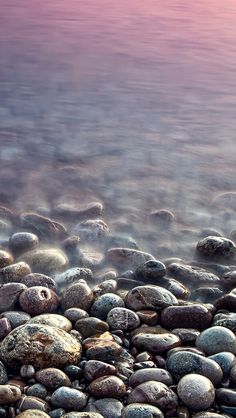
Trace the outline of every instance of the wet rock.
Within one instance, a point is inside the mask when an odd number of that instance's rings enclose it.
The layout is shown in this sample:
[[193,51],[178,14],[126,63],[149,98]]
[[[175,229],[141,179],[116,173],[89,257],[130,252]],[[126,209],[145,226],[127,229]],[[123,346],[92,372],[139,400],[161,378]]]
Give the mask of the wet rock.
[[164,416],[160,409],[154,406],[143,403],[132,403],[123,409],[121,417],[124,418],[164,418]]
[[74,307],[82,309],[88,312],[93,302],[93,292],[84,280],[80,280],[80,282],[71,285],[63,291],[61,298],[61,306],[63,311]]
[[216,362],[209,358],[206,358],[196,353],[184,351],[180,351],[171,354],[167,360],[166,367],[170,374],[178,381],[185,375],[192,373],[202,375],[210,379],[215,386],[219,385],[223,378],[223,373],[220,367]]
[[7,335],[8,335],[11,330],[12,330],[10,322],[7,318],[1,318],[0,321],[0,340],[2,340]]
[[94,302],[91,308],[91,315],[92,315],[102,320],[106,320],[108,312],[112,309],[118,307],[124,307],[124,302],[121,297],[115,294],[111,293],[107,293],[98,297]]
[[18,232],[14,234],[9,238],[9,247],[12,252],[17,255],[21,254],[22,253],[33,249],[38,246],[39,242],[37,235],[31,233],[25,232]]
[[80,239],[84,241],[100,241],[106,239],[106,238],[109,234],[109,229],[107,225],[103,220],[99,219],[92,219],[90,220],[86,220],[78,224],[73,228],[73,232],[75,235],[79,235]]
[[119,308],[114,308],[110,310],[107,316],[107,322],[111,330],[113,330],[120,329],[124,331],[128,331],[138,327],[140,325],[140,321],[138,315],[134,312],[126,308],[122,308],[118,307]]
[[7,252],[6,251],[0,250],[0,269],[1,269],[12,264],[13,263],[13,259],[12,255]]
[[183,345],[194,345],[195,341],[197,337],[200,333],[197,329],[185,328],[176,328],[172,330],[172,332],[173,334],[178,336],[180,339]]
[[47,368],[36,372],[35,377],[36,381],[42,384],[48,388],[54,390],[62,386],[70,386],[71,384],[70,380],[66,374],[62,371],[56,368]]
[[47,367],[62,367],[71,364],[77,364],[80,358],[81,352],[81,346],[79,342],[69,334],[64,331],[54,327],[38,324],[26,324],[15,329],[9,334],[5,338],[1,344],[1,357],[4,358],[4,362],[11,367],[18,367],[25,364],[32,364],[36,367],[42,368]]
[[44,400],[40,398],[33,396],[22,396],[22,397],[18,403],[18,408],[20,412],[25,411],[32,409],[39,410],[44,412],[48,412],[50,411],[50,407],[48,403]]
[[224,312],[226,313],[217,313],[214,317],[213,325],[216,326],[221,326],[229,329],[235,333],[236,335],[236,313]]
[[227,238],[221,237],[209,236],[200,240],[197,244],[196,250],[201,256],[209,258],[214,258],[233,259],[236,253],[236,248],[233,242]]
[[57,289],[57,286],[55,281],[52,278],[40,273],[32,273],[25,276],[25,277],[21,279],[21,283],[25,284],[28,287],[41,286],[46,287],[54,291],[58,290]]
[[236,288],[232,290],[230,290],[232,291],[222,296],[218,299],[215,302],[215,307],[220,310],[221,309],[230,310],[228,311],[236,312]]
[[66,310],[63,315],[71,322],[74,324],[79,320],[84,318],[88,318],[89,316],[89,315],[85,310],[78,308],[70,308]]
[[59,302],[58,296],[52,290],[45,287],[39,286],[35,286],[25,289],[20,295],[19,299],[19,303],[23,311],[31,315],[40,315],[40,314],[53,312],[57,309]]
[[91,202],[91,203],[83,205],[76,205],[65,203],[60,204],[55,207],[54,212],[57,216],[61,216],[64,219],[75,220],[90,219],[95,217],[95,218],[99,217],[102,213],[103,209],[103,205],[99,202]]
[[236,406],[236,390],[231,389],[219,388],[216,392],[216,396],[219,403],[219,404],[223,405]]
[[188,288],[184,285],[178,281],[174,279],[167,278],[165,279],[163,278],[160,284],[162,286],[169,291],[178,299],[186,300],[189,298],[190,292]]
[[109,327],[107,323],[95,317],[91,317],[87,318],[84,318],[77,321],[75,325],[75,329],[79,331],[83,336],[85,338],[86,338],[95,334],[102,333],[103,333],[109,330]]
[[152,285],[147,285],[145,286],[140,286],[136,287],[129,291],[125,299],[126,307],[132,310],[136,311],[149,309],[153,309],[159,311],[166,307],[173,305],[177,305],[178,302],[175,296],[167,290],[161,287]]
[[87,380],[91,381],[100,377],[108,375],[113,375],[117,373],[117,372],[116,368],[112,365],[100,361],[94,360],[90,360],[86,362],[84,370],[84,376],[85,376]]
[[192,285],[197,286],[209,284],[210,285],[220,285],[220,278],[214,274],[207,271],[201,268],[197,267],[193,267],[189,265],[177,264],[178,263],[173,263],[169,265],[168,270],[168,274],[178,280],[182,283],[188,286],[188,285]]
[[93,291],[95,298],[102,295],[106,293],[116,293],[117,291],[118,285],[117,287],[117,282],[118,281],[110,279],[112,280],[106,280],[101,283],[97,285],[93,288]]
[[206,307],[202,305],[198,304],[191,304],[193,305],[179,306],[170,306],[164,309],[161,314],[161,321],[162,325],[168,329],[179,328],[179,327],[190,328],[195,328],[199,330],[202,330],[209,327],[212,321],[212,315]]
[[68,319],[61,315],[48,313],[44,314],[38,315],[28,321],[28,323],[35,324],[41,324],[56,327],[68,332],[70,332],[72,328],[72,324],[71,323]]
[[34,213],[22,213],[20,216],[20,220],[21,226],[25,229],[34,233],[41,239],[47,241],[54,240],[58,240],[62,239],[66,237],[66,231],[65,227],[61,224],[44,216]]
[[111,398],[115,398],[119,399],[125,396],[126,392],[126,388],[125,385],[121,379],[116,376],[103,376],[101,377],[96,379],[91,382],[88,389],[91,395],[95,397],[102,398],[106,397]]
[[20,369],[20,376],[24,379],[30,379],[34,377],[35,373],[35,369],[33,365],[23,365]]
[[112,248],[107,251],[107,261],[114,265],[116,267],[120,270],[124,271],[125,270],[135,270],[141,265],[150,260],[154,260],[154,257],[150,254],[140,251],[133,249],[119,247],[121,248]]
[[92,280],[93,276],[93,274],[91,270],[87,268],[83,268],[75,267],[70,269],[69,269],[64,272],[60,274],[57,274],[55,277],[56,282],[61,286],[67,286],[73,283],[80,281],[81,279],[87,281]]
[[12,385],[8,385],[5,384],[1,385],[0,386],[0,405],[4,405],[9,404],[15,402],[19,399],[21,398],[21,390],[18,388]]
[[134,388],[131,392],[128,397],[128,404],[139,403],[147,403],[154,406],[159,407],[162,411],[166,411],[174,409],[178,405],[177,396],[170,388],[164,384],[160,382],[153,381],[149,381],[141,384]]
[[[65,270],[68,264],[68,260],[66,256],[62,251],[58,249],[49,248],[47,249],[39,249],[33,250],[23,254],[22,259],[31,266],[33,272],[42,273],[48,275],[59,272]],[[31,272],[28,270],[27,274]]]
[[47,388],[43,385],[38,383],[27,388],[26,393],[27,396],[32,397],[36,397],[42,399],[46,399],[48,392]]
[[95,413],[99,413],[105,418],[120,418],[121,416],[121,412],[123,408],[123,404],[119,401],[116,399],[112,398],[108,398],[98,399],[90,398],[90,399],[86,407],[86,411],[95,412]]
[[[209,359],[213,360],[217,363],[218,363],[222,370],[224,375],[225,376],[229,375],[230,371],[236,363],[236,358],[232,353],[228,352],[220,352],[209,357]],[[236,378],[235,381],[236,383]]]
[[5,284],[1,286],[0,287],[0,312],[4,312],[10,310],[15,309],[19,300],[20,294],[26,289],[27,289],[25,285],[18,283],[8,283],[10,284]]
[[22,280],[27,274],[31,273],[31,269],[30,269],[29,265],[24,262],[20,261],[22,262],[15,263],[5,267],[0,270],[0,283],[4,284],[12,282],[21,282],[21,278]]
[[79,366],[73,365],[69,365],[64,368],[64,371],[66,374],[71,380],[72,381],[78,380],[83,376],[83,372],[81,368]]
[[226,351],[231,352],[234,354],[236,353],[236,338],[233,332],[225,327],[217,326],[212,327],[205,330],[197,337],[196,342],[196,346],[204,351],[208,355],[216,354],[217,353]]
[[146,324],[152,326],[157,325],[158,323],[159,318],[159,314],[153,310],[140,310],[142,311],[137,311],[137,314],[142,324]]
[[135,270],[134,274],[137,279],[147,283],[153,282],[156,284],[159,284],[154,282],[158,282],[158,279],[162,278],[166,273],[166,268],[164,264],[161,261],[157,260],[150,260],[145,263],[141,265]]
[[53,407],[66,409],[66,411],[71,410],[80,411],[86,406],[87,402],[88,396],[82,392],[78,390],[67,387],[61,387],[54,392],[53,393],[51,398],[51,402],[53,406]]
[[11,325],[12,330],[13,329],[28,322],[31,318],[32,317],[28,314],[24,312],[18,311],[4,311],[0,316],[0,318],[4,318],[8,319]]
[[193,410],[200,410],[209,408],[213,404],[215,397],[215,390],[213,385],[211,381],[207,378],[203,376],[196,374],[188,374],[182,378],[178,384],[177,389],[178,395],[182,401],[185,405]]
[[181,345],[181,342],[178,336],[175,335],[163,330],[163,333],[158,334],[154,334],[146,332],[145,333],[145,328],[143,332],[144,333],[140,333],[132,337],[132,342],[135,347],[142,350],[146,350],[152,353],[159,353],[166,352],[171,349],[180,345]]
[[29,409],[17,415],[18,418],[50,418],[50,416],[46,413],[42,411],[34,409]]
[[164,369],[158,368],[143,368],[145,369],[135,371],[131,376],[129,380],[129,384],[131,387],[135,387],[141,384],[142,383],[149,381],[154,381],[161,382],[169,386],[173,384],[173,380],[169,372]]
[[220,289],[217,287],[200,287],[191,293],[191,299],[195,301],[206,303],[213,303],[225,293]]

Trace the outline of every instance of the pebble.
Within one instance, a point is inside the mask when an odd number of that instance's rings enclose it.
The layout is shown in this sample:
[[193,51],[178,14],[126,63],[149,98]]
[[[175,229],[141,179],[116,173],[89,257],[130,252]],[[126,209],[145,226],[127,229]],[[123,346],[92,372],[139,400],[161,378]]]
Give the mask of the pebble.
[[226,312],[222,313],[218,313],[214,316],[213,325],[216,326],[221,326],[229,329],[235,333],[236,335],[236,313]]
[[209,303],[213,303],[219,298],[223,295],[224,292],[220,289],[217,287],[200,287],[196,289],[191,293],[191,299],[192,299],[198,302]]
[[118,307],[124,307],[124,302],[122,298],[120,296],[113,293],[107,293],[100,296],[96,299],[95,300],[91,308],[91,315],[98,318],[102,320],[106,320],[107,316],[107,315],[111,309]]
[[17,255],[24,252],[31,250],[38,246],[39,242],[37,235],[27,232],[17,232],[12,235],[9,239],[9,247],[12,252]]
[[19,303],[23,311],[33,316],[56,311],[57,307],[58,307],[59,301],[57,294],[49,288],[40,286],[35,286],[25,289],[20,295],[19,299]]
[[117,373],[116,367],[114,366],[101,361],[94,360],[90,360],[86,362],[84,369],[84,376],[85,376],[87,380],[92,381],[100,377],[107,375],[113,375]]
[[168,274],[178,280],[182,283],[188,286],[190,285],[194,286],[207,285],[205,284],[214,285],[220,285],[220,278],[216,275],[207,271],[204,269],[176,263],[173,263],[168,266]]
[[77,330],[82,334],[84,338],[86,338],[99,333],[103,333],[109,330],[109,326],[108,323],[101,320],[95,317],[87,317],[89,318],[84,318],[77,321],[74,327]]
[[166,209],[160,209],[158,210],[152,211],[150,214],[150,219],[155,223],[157,223],[164,228],[170,225],[175,221],[175,217],[173,213],[170,210]]
[[100,241],[106,239],[109,234],[109,228],[108,226],[103,220],[99,219],[90,219],[81,222],[74,227],[73,229],[73,233],[77,235],[84,241]]
[[29,409],[17,415],[18,418],[50,418],[50,416],[46,413],[42,411],[34,409]]
[[19,300],[20,295],[23,291],[27,289],[26,286],[20,283],[10,283],[8,284],[0,285],[0,311],[1,313],[7,311],[12,310],[17,307],[17,304]]
[[66,236],[66,231],[65,227],[61,224],[44,216],[34,213],[28,212],[30,213],[22,213],[20,216],[20,223],[23,228],[30,231],[35,234],[41,239],[45,241],[55,240],[62,239]]
[[170,374],[167,370],[159,368],[143,368],[145,369],[135,371],[131,376],[129,379],[129,384],[131,387],[135,387],[142,383],[149,381],[155,381],[163,383],[167,385],[167,386],[171,386],[173,384],[173,380]]
[[144,324],[152,326],[157,325],[159,320],[159,314],[153,310],[142,310],[136,312],[139,318],[141,323]]
[[63,286],[67,286],[81,280],[87,281],[92,280],[93,276],[93,274],[91,270],[87,268],[74,267],[67,270],[62,273],[58,274],[54,277],[56,282],[60,285]]
[[116,376],[112,376],[108,375],[110,376],[103,376],[96,379],[91,382],[88,388],[89,391],[92,396],[102,398],[106,397],[111,398],[115,398],[119,399],[124,397],[126,393],[126,389],[125,385],[121,379]]
[[54,280],[50,277],[40,273],[33,273],[26,275],[21,281],[21,283],[25,284],[27,287],[40,286],[46,287],[54,291],[58,290],[57,289],[57,286],[55,280]]
[[0,354],[6,364],[12,367],[19,367],[19,365],[32,364],[36,367],[40,368],[47,367],[62,367],[71,364],[75,364],[79,361],[81,353],[81,345],[75,338],[63,330],[46,325],[38,324],[25,324],[15,329],[8,334],[2,342]]
[[15,310],[17,311],[6,311],[2,313],[1,312],[0,318],[4,318],[8,319],[11,325],[12,330],[13,329],[28,322],[31,318],[31,316],[25,312],[19,311]]
[[154,257],[150,254],[137,250],[133,249],[120,247],[121,248],[110,248],[107,252],[107,261],[122,271],[129,270],[135,270],[141,265],[150,260],[154,260]]
[[185,405],[191,409],[196,411],[209,408],[213,404],[215,397],[215,391],[214,387],[212,383],[209,379],[204,376],[201,376],[197,374],[188,374],[181,378],[178,384],[177,388],[177,392],[179,397]]
[[66,409],[66,411],[71,410],[80,411],[86,406],[87,402],[88,396],[79,390],[70,388],[68,387],[63,387],[63,386],[54,391],[51,398],[51,403],[53,407]]
[[71,382],[67,375],[62,371],[56,368],[54,368],[50,367],[50,368],[43,369],[36,372],[35,377],[36,381],[42,384],[48,388],[52,390],[54,390],[62,386],[70,386]]
[[143,403],[133,403],[123,408],[121,417],[124,418],[164,418],[164,416],[160,409],[154,406]]
[[47,325],[58,328],[62,329],[65,331],[70,332],[72,328],[72,325],[70,321],[65,317],[61,315],[55,314],[45,313],[47,314],[41,314],[34,317],[29,320],[28,323],[33,324],[40,324]]
[[5,384],[8,380],[8,376],[7,371],[4,364],[0,361],[0,385],[1,385]]
[[117,293],[118,285],[116,280],[110,279],[111,280],[106,280],[101,283],[97,285],[93,288],[93,291],[95,298],[102,295],[106,293]]
[[171,330],[174,335],[177,335],[180,339],[183,345],[194,345],[197,337],[200,333],[201,332],[196,329],[186,328],[176,328]]
[[15,402],[21,398],[21,390],[15,386],[7,384],[4,384],[0,385],[0,405],[10,404],[11,403]]
[[190,292],[188,288],[185,285],[174,279],[166,278],[164,281],[164,278],[163,278],[160,284],[162,286],[173,294],[177,299],[181,299],[185,300],[189,298]]
[[[59,249],[51,248],[46,249],[38,249],[27,252],[22,255],[23,260],[31,267],[33,272],[37,273],[41,273],[47,275],[53,274],[58,272],[63,271],[67,268],[68,262],[67,256]],[[29,271],[26,273],[28,274],[31,272]]]
[[63,315],[64,315],[64,317],[68,319],[68,320],[74,324],[79,320],[81,319],[88,318],[89,316],[89,315],[85,310],[78,308],[70,308],[66,310]]
[[1,340],[6,337],[5,336],[9,334],[9,333],[12,329],[10,322],[7,318],[0,318],[0,340]]
[[39,410],[47,413],[51,409],[48,403],[43,399],[33,396],[27,396],[23,395],[21,399],[19,400],[18,404],[18,408],[20,412],[25,411],[31,409]]
[[65,415],[65,410],[62,408],[57,408],[52,410],[51,409],[50,414],[49,412],[51,418],[60,418]]
[[26,262],[22,261],[16,263],[5,267],[0,270],[0,283],[4,284],[5,283],[10,283],[12,282],[21,283],[21,281],[27,274],[31,273],[31,271],[30,267]]
[[132,310],[136,311],[149,309],[153,309],[159,311],[166,307],[173,305],[177,305],[178,303],[177,299],[172,293],[165,289],[159,286],[149,285],[144,286],[140,286],[136,287],[129,291],[125,299],[126,307]]
[[232,389],[220,388],[216,390],[216,397],[219,403],[219,404],[224,405],[232,406],[236,406],[236,392],[234,388],[234,390]]
[[234,289],[217,299],[214,305],[219,310],[223,309],[228,310],[232,312],[236,312],[236,288]]
[[3,250],[0,250],[0,269],[4,268],[12,264],[13,263],[13,259],[12,255],[7,252]]
[[199,330],[203,330],[211,325],[212,321],[212,315],[206,307],[202,305],[198,304],[191,304],[193,305],[179,306],[171,306],[164,309],[161,314],[161,321],[162,325],[168,329],[179,328],[179,327],[188,328],[195,328]]
[[196,373],[204,376],[211,380],[214,385],[219,385],[223,378],[223,373],[218,363],[209,358],[207,358],[195,353],[183,351],[179,351],[171,354],[167,359],[166,368],[169,372],[173,378],[174,378],[178,381],[185,375],[192,373]]
[[81,378],[83,374],[82,370],[79,366],[73,365],[69,365],[64,368],[64,371],[69,378],[73,381]]
[[61,298],[61,307],[63,311],[65,311],[70,308],[74,308],[74,307],[82,309],[86,311],[89,311],[93,302],[94,297],[93,294],[92,290],[90,288],[84,280],[80,280],[80,282],[75,283],[71,285],[63,291]]
[[34,377],[35,373],[35,369],[33,365],[23,365],[20,370],[20,374],[22,378],[26,379],[30,379]]
[[146,350],[154,354],[166,352],[171,349],[180,345],[181,345],[181,341],[179,337],[166,331],[163,333],[157,334],[145,333],[145,329],[144,332],[139,334],[132,337],[132,342],[134,346],[140,350]]
[[[228,376],[233,367],[236,363],[236,358],[232,353],[228,352],[221,352],[208,357],[208,358],[215,361],[217,363],[218,363],[221,368],[223,372],[224,376]],[[235,377],[235,383],[236,381],[236,375]],[[236,373],[236,368],[235,371]]]
[[26,391],[27,396],[40,398],[45,400],[45,397],[46,399],[48,393],[47,389],[44,385],[37,383],[39,384],[35,384],[29,387]]
[[196,342],[196,347],[201,349],[209,356],[218,353],[226,351],[231,352],[234,354],[236,353],[236,338],[233,332],[225,327],[217,326],[212,327],[205,330],[197,337]]
[[98,413],[80,412],[69,412],[71,413],[64,414],[63,413],[62,418],[104,418],[104,416]]
[[102,417],[107,418],[120,418],[121,416],[121,412],[123,409],[123,405],[119,400],[112,398],[106,398],[98,399],[90,398],[90,399],[86,407],[86,411],[100,413]]
[[229,238],[214,236],[209,236],[200,240],[197,244],[196,250],[201,256],[209,258],[216,258],[233,259],[236,254],[236,248],[234,242],[228,239]]
[[95,217],[95,218],[101,215],[103,210],[103,205],[99,202],[90,202],[92,203],[77,206],[79,205],[64,203],[58,204],[54,209],[54,213],[57,215],[61,216],[64,218],[68,218],[71,222],[72,218],[73,220],[86,219]]
[[117,307],[110,310],[107,316],[107,322],[111,330],[115,330],[117,329],[125,331],[129,331],[136,328],[140,325],[140,320],[137,314],[129,309]]
[[154,406],[160,408],[162,412],[166,412],[173,409],[177,407],[178,403],[177,395],[167,386],[163,383],[154,381],[149,381],[141,384],[135,387],[131,392],[128,397],[127,404],[140,403],[147,403]]
[[166,268],[164,264],[161,261],[157,260],[150,260],[145,263],[141,265],[135,270],[134,274],[137,279],[146,282],[151,283],[149,282],[154,282],[154,283],[164,276],[165,276],[166,272]]

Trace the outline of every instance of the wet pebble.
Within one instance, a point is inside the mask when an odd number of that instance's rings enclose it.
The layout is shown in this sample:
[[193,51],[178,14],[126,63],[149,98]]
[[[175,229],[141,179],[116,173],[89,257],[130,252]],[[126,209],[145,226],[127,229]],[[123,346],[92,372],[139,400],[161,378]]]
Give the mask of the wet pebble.
[[124,307],[124,302],[122,298],[118,295],[111,293],[107,293],[98,297],[94,302],[91,308],[91,315],[98,318],[102,320],[106,320],[108,312],[112,309],[118,307]]
[[17,232],[12,235],[9,240],[9,247],[14,254],[19,255],[19,254],[30,250],[35,248],[39,244],[39,240],[37,236],[35,234],[27,232]]
[[125,308],[118,307],[110,310],[107,316],[107,322],[111,330],[119,329],[124,331],[128,331],[138,327],[140,324],[140,320],[137,314],[129,309]]
[[234,289],[233,289],[228,293],[227,293],[216,300],[214,304],[217,309],[219,310],[223,309],[228,310],[232,312],[236,312],[236,288]]
[[94,298],[92,290],[90,288],[84,280],[82,280],[79,282],[71,285],[63,291],[61,298],[61,306],[63,311],[65,311],[70,308],[74,308],[74,307],[82,309],[88,312],[93,302],[93,298]]
[[203,376],[196,374],[188,374],[181,378],[178,384],[177,389],[178,395],[184,404],[191,409],[196,411],[209,408],[213,404],[215,397],[215,390],[213,385],[211,381],[207,378]]
[[66,310],[63,315],[71,322],[74,324],[81,319],[88,318],[89,316],[89,315],[85,310],[78,308],[70,308]]
[[55,292],[48,288],[40,286],[36,286],[25,289],[20,295],[19,299],[19,303],[23,311],[33,316],[56,311],[57,307],[58,307],[59,301],[58,297]]
[[156,311],[152,310],[142,310],[136,312],[139,318],[141,323],[144,324],[152,326],[157,325],[159,320],[159,315]]
[[20,399],[21,397],[21,390],[18,388],[12,385],[7,384],[3,384],[1,385],[0,386],[0,405],[3,405],[13,403]]
[[[71,413],[64,414],[63,413],[62,418],[104,418],[105,416],[95,412],[96,413],[90,412],[92,413],[86,412],[69,412]],[[112,418],[111,416],[108,418]]]
[[117,373],[116,367],[112,365],[100,361],[94,360],[90,360],[86,362],[84,369],[84,376],[85,376],[87,380],[92,381],[100,377],[107,375],[113,375]]
[[164,418],[164,416],[160,409],[154,406],[143,403],[133,403],[123,408],[121,417],[124,418]]
[[168,274],[178,280],[183,284],[187,286],[191,285],[192,286],[197,286],[209,284],[210,285],[216,285],[216,286],[220,285],[220,278],[216,275],[202,268],[195,267],[193,266],[175,263],[173,263],[168,266]]
[[198,304],[191,304],[193,305],[179,306],[171,306],[164,309],[161,314],[161,321],[162,325],[168,329],[179,328],[179,327],[188,328],[195,328],[199,330],[202,330],[209,327],[212,321],[212,315],[206,307],[202,305]]
[[216,397],[219,403],[219,404],[223,405],[236,406],[236,390],[234,389],[233,389],[220,388],[216,390]]
[[146,333],[144,332],[134,336],[132,340],[133,345],[139,349],[144,350],[150,351],[152,353],[159,353],[166,352],[173,348],[181,345],[181,342],[179,337],[166,331],[165,333],[157,334]]
[[116,376],[103,376],[101,377],[96,379],[91,382],[88,389],[91,395],[95,397],[102,398],[106,397],[111,398],[115,398],[119,399],[124,397],[126,393],[126,389],[125,385],[121,379]]
[[176,328],[172,330],[172,332],[173,334],[178,336],[180,339],[183,345],[194,345],[195,342],[197,337],[200,333],[201,332],[196,329],[186,328]]
[[236,353],[236,338],[233,332],[225,327],[217,326],[212,327],[205,330],[197,337],[196,342],[196,346],[204,351],[208,356],[218,353],[226,351],[231,352],[234,354]]
[[36,381],[42,384],[48,388],[52,390],[54,390],[62,386],[70,386],[71,382],[67,375],[62,371],[56,368],[54,368],[50,367],[50,368],[43,369],[36,372],[35,377]]
[[147,403],[151,405],[155,406],[159,408],[164,412],[176,408],[178,403],[177,396],[170,388],[163,383],[154,381],[148,381],[137,386],[132,390],[128,397],[128,404],[139,403]]
[[53,407],[62,408],[66,410],[67,411],[69,410],[80,411],[86,406],[88,397],[87,395],[79,390],[74,389],[67,387],[61,387],[54,391],[51,398],[51,402],[53,406]]
[[8,380],[8,376],[7,371],[4,364],[0,361],[0,385],[4,385]]
[[106,280],[101,283],[97,285],[93,288],[93,291],[95,298],[102,295],[106,293],[117,293],[117,287],[118,289],[117,281],[112,279],[108,280]]
[[50,418],[50,416],[46,413],[42,411],[34,409],[29,409],[17,415],[18,418]]
[[236,248],[233,242],[227,238],[223,237],[209,236],[200,240],[197,244],[196,250],[201,256],[209,258],[220,258],[231,259],[235,256],[236,252]]
[[54,277],[56,282],[62,286],[67,286],[73,283],[77,282],[82,279],[83,280],[87,281],[92,280],[93,276],[93,274],[91,270],[87,268],[74,267],[67,270],[62,273],[58,274]]
[[159,368],[146,368],[148,369],[143,368],[145,369],[135,371],[131,376],[129,380],[129,384],[131,387],[135,387],[142,383],[146,382],[151,380],[163,383],[169,386],[173,384],[173,380],[170,374],[167,370]]
[[222,313],[217,313],[214,317],[213,325],[216,326],[221,326],[229,329],[235,333],[236,335],[236,313],[226,312]]
[[159,311],[166,307],[173,305],[177,305],[178,303],[177,299],[172,293],[165,289],[159,286],[149,285],[144,286],[140,286],[136,287],[129,291],[125,299],[126,307],[132,310],[136,311],[149,309],[153,309]]

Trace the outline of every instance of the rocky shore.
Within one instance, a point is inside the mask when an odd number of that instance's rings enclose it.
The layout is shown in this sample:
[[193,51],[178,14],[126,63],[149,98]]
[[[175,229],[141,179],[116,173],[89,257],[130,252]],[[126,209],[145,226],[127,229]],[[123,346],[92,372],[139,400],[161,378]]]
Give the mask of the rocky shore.
[[[5,207],[0,207],[1,250],[0,259],[0,418],[47,418],[172,418],[215,418],[236,416],[236,254],[235,235],[225,236],[206,228],[195,243],[191,261],[176,257],[158,258],[142,249],[131,236],[113,234],[103,218],[103,207],[98,201],[80,209],[61,204],[46,216],[41,211],[35,212],[16,213]],[[162,231],[175,221],[174,216],[169,210],[151,212],[150,217],[153,222],[162,222]]]

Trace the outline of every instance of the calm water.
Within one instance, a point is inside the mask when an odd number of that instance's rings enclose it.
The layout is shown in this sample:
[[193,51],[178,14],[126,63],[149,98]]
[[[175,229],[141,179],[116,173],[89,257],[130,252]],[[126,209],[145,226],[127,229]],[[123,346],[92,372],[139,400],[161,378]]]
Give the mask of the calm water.
[[[175,0],[120,0],[116,2],[109,0],[39,0],[0,0],[0,150],[1,154],[0,177],[0,202],[18,210],[35,209],[39,206],[50,208],[62,202],[82,203],[86,201],[97,200],[104,202],[106,210],[104,217],[115,231],[124,230],[142,241],[147,249],[157,248],[158,231],[145,222],[149,211],[165,207],[174,211],[179,222],[178,235],[187,243],[189,226],[200,227],[206,226],[217,227],[227,233],[236,223],[233,212],[226,223],[224,215],[211,202],[217,192],[235,190],[236,136],[236,4],[235,0],[201,0],[194,2]],[[174,251],[181,256],[181,241]],[[167,251],[171,255],[166,235]],[[195,232],[189,231],[191,241]]]

